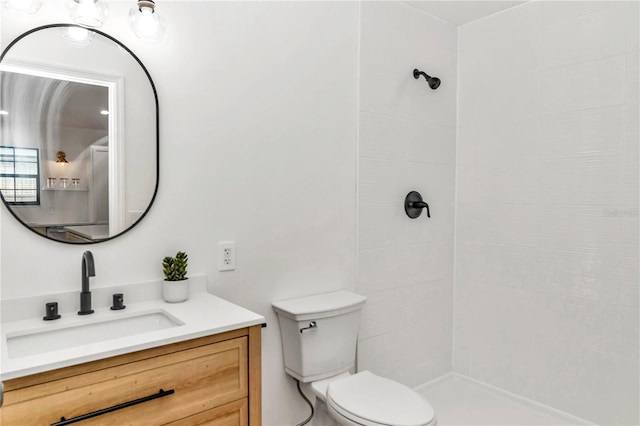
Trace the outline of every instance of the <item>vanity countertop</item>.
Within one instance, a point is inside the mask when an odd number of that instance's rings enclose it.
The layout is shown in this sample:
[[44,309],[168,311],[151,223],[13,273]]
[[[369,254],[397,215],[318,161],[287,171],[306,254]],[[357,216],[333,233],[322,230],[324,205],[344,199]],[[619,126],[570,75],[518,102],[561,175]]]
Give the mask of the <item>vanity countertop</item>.
[[82,225],[78,226],[67,226],[62,229],[72,232],[82,237],[92,240],[105,239],[109,238],[109,225]]
[[[260,315],[206,292],[202,291],[193,293],[185,303],[167,303],[160,299],[148,300],[132,303],[125,301],[126,309],[117,311],[112,310],[108,307],[97,307],[92,315],[80,316],[72,312],[62,313],[62,318],[54,321],[43,321],[42,317],[3,322],[1,330],[1,347],[0,380],[6,380],[123,354],[223,332],[265,323],[265,319]],[[99,322],[125,318],[146,313],[147,312],[163,312],[176,319],[183,325],[86,344],[79,343],[74,346],[62,349],[47,351],[45,347],[41,353],[16,357],[9,356],[7,339],[17,335],[22,335],[50,330],[69,328],[94,322]]]

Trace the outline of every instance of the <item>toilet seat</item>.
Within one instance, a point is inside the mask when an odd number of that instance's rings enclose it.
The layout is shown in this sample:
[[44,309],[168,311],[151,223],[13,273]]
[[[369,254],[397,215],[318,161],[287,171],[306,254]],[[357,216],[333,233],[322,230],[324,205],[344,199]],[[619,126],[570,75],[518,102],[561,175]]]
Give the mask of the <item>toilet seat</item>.
[[327,405],[338,414],[353,424],[368,426],[429,426],[435,424],[434,410],[427,400],[408,387],[388,379],[377,376],[367,370],[356,374],[330,383],[327,390]]

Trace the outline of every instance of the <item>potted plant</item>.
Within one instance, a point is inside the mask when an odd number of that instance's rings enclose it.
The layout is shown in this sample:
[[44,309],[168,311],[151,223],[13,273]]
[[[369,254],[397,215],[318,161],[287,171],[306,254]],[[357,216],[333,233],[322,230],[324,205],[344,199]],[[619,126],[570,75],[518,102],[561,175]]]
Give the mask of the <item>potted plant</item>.
[[178,252],[175,257],[165,257],[162,262],[163,271],[165,278],[163,282],[163,297],[166,302],[174,303],[186,301],[189,295],[189,285],[187,276],[188,257],[185,252]]

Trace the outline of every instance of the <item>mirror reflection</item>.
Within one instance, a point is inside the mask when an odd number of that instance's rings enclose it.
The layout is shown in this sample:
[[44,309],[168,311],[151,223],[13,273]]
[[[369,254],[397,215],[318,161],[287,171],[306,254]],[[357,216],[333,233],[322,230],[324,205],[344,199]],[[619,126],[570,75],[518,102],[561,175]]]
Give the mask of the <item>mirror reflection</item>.
[[78,26],[57,25],[37,29],[18,38],[5,52],[0,63],[0,191],[5,204],[16,218],[31,230],[54,240],[75,243],[96,242],[111,238],[131,228],[143,217],[153,200],[157,186],[157,100],[153,84],[141,63],[120,43],[97,31],[84,30],[89,36],[80,41],[69,36],[69,30],[78,31]]

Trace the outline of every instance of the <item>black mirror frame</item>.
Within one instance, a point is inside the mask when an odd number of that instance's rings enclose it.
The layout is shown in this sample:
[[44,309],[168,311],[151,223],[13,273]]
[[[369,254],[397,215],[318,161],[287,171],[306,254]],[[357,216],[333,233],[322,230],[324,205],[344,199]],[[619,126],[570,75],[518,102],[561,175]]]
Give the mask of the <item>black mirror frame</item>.
[[154,97],[155,111],[156,151],[156,181],[154,191],[150,201],[142,215],[130,226],[121,232],[107,238],[94,241],[89,241],[83,242],[58,240],[50,237],[37,231],[25,223],[8,205],[0,192],[0,198],[3,204],[16,219],[27,229],[45,239],[59,243],[74,245],[82,245],[102,243],[113,239],[125,234],[138,225],[147,214],[153,205],[157,195],[159,185],[160,171],[160,145],[159,122],[159,105],[156,87],[147,69],[141,61],[130,49],[117,39],[97,29],[88,28],[73,24],[60,23],[58,24],[50,24],[34,28],[24,33],[12,40],[4,50],[0,56],[0,63],[13,46],[28,35],[41,30],[53,28],[68,28],[73,27],[82,28],[100,35],[110,40],[130,54],[135,61],[139,64],[149,81]]

